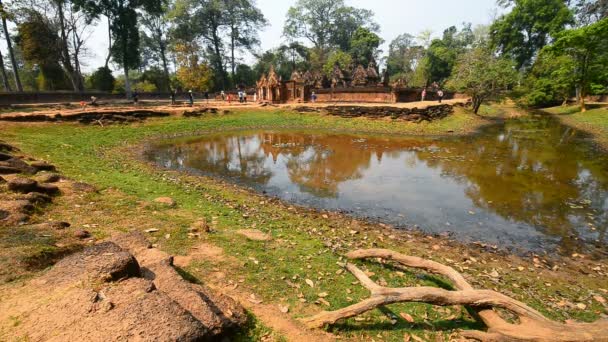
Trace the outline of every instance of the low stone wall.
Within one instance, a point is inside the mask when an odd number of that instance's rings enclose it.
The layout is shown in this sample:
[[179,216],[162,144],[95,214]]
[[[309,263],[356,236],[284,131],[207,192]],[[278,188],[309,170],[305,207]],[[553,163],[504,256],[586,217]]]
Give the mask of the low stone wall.
[[[34,92],[12,93],[0,92],[0,106],[4,107],[8,107],[12,105],[25,104],[54,103],[59,103],[78,102],[82,101],[91,102],[91,96],[97,97],[99,102],[108,101],[127,100],[124,93],[117,94],[104,92],[85,92],[81,93],[64,91],[57,92]],[[170,94],[162,92],[146,93],[139,92],[137,97],[141,100],[157,100],[170,101]],[[176,95],[177,101],[186,101],[188,97],[186,93],[181,92]],[[199,100],[204,98],[203,93],[194,93],[195,100]],[[216,94],[209,94],[210,99],[214,98]]]
[[58,114],[54,115],[37,114],[23,115],[6,115],[0,116],[0,121],[21,122],[78,122],[84,124],[97,124],[106,125],[116,123],[127,123],[140,122],[152,117],[165,117],[171,115],[167,112],[139,109],[125,110],[118,111],[104,110],[96,112],[94,111],[87,111],[65,115]]
[[402,108],[386,106],[330,106],[322,108],[308,107],[304,106],[295,108],[296,111],[303,112],[316,112],[323,111],[328,114],[348,118],[364,117],[373,118],[381,118],[390,117],[394,119],[398,119],[417,122],[424,121],[431,121],[444,118],[452,114],[454,110],[452,105],[443,104],[421,108]]
[[[357,102],[368,103],[403,103],[420,101],[421,97],[422,89],[416,88],[405,88],[397,89],[378,87],[352,87],[350,88],[321,89],[315,90],[317,97],[317,102],[324,103],[338,102],[347,103],[353,103]],[[466,98],[466,95],[446,91],[444,95],[444,100]],[[432,91],[427,91],[426,100],[438,100],[436,92]]]

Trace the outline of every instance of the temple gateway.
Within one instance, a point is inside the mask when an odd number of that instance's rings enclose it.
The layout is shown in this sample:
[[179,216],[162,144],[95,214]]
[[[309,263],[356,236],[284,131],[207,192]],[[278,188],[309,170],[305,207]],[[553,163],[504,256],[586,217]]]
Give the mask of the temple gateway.
[[[389,76],[386,70],[379,76],[376,65],[373,61],[366,67],[359,65],[349,72],[341,69],[336,63],[331,74],[331,79],[319,72],[307,71],[303,73],[296,70],[292,73],[289,80],[283,80],[276,72],[274,66],[270,67],[268,74],[263,74],[256,84],[257,102],[278,103],[298,103],[309,102],[314,91],[318,102],[361,102],[384,103],[412,102],[421,100],[422,88],[410,88],[405,80],[399,79],[392,83],[389,82]],[[437,84],[427,88],[427,100],[436,100]],[[459,94],[445,92],[445,99],[458,98]]]

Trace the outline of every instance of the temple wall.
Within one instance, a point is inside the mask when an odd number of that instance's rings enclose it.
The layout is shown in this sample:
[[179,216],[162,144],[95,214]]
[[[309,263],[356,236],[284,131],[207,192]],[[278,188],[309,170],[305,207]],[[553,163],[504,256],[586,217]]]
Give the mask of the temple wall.
[[441,119],[451,115],[454,111],[454,106],[447,104],[442,104],[421,108],[403,108],[387,106],[351,106],[347,105],[339,106],[328,106],[321,109],[314,107],[310,107],[302,106],[295,109],[296,111],[305,112],[315,112],[322,111],[328,114],[348,118],[366,117],[369,118],[384,118],[389,117],[393,119],[397,119],[416,122],[423,121],[431,121]]
[[[351,103],[359,102],[370,103],[385,103],[408,102],[415,102],[421,100],[421,89],[411,88],[398,89],[394,91],[390,88],[376,87],[370,87],[364,88],[353,87],[349,88],[321,89],[314,90],[317,96],[317,102],[324,103],[334,102]],[[444,99],[457,99],[468,98],[463,94],[449,92],[445,92]],[[438,100],[436,92],[431,91],[427,91],[426,100]]]

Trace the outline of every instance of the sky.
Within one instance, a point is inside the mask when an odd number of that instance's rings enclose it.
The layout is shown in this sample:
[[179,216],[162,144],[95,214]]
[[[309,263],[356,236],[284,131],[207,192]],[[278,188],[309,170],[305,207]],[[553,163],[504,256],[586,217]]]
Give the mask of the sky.
[[[424,30],[431,30],[435,36],[440,36],[444,29],[453,25],[460,27],[463,22],[471,22],[474,27],[481,24],[490,24],[498,11],[495,0],[353,0],[345,0],[346,4],[354,7],[370,9],[375,13],[375,21],[380,24],[381,30],[379,34],[385,42],[382,48],[387,53],[389,42],[402,33],[409,33],[415,35]],[[257,4],[270,24],[260,33],[261,43],[260,51],[264,51],[279,46],[284,40],[282,33],[285,16],[290,6],[295,4],[297,0],[257,0]],[[92,31],[89,39],[86,44],[88,51],[83,67],[84,72],[89,72],[104,64],[108,44],[107,31],[107,22],[103,19]],[[254,63],[253,56],[244,56],[244,63]],[[6,54],[5,45],[0,45],[4,54]]]

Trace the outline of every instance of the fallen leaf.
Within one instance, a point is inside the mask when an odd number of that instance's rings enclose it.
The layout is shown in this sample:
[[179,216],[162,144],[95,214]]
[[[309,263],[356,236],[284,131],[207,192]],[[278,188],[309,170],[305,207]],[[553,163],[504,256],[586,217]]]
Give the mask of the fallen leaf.
[[318,294],[318,297],[323,298],[327,297],[328,295],[328,293],[326,292],[322,292]]
[[149,229],[145,230],[146,233],[150,233],[157,232],[160,230],[158,229]]
[[602,304],[606,304],[606,299],[601,296],[597,295],[593,297],[596,301]]
[[406,342],[407,342],[411,341],[411,337],[409,333],[404,333],[403,341]]
[[288,313],[289,311],[289,306],[286,305],[286,306],[279,305],[279,308],[282,313]]
[[587,307],[588,306],[582,303],[578,303],[577,302],[576,307],[581,310],[585,310]]
[[312,288],[314,288],[314,283],[313,281],[309,279],[305,279],[306,284],[307,284]]
[[409,314],[408,313],[400,312],[400,316],[408,322],[411,323],[415,322],[414,321],[413,317]]

